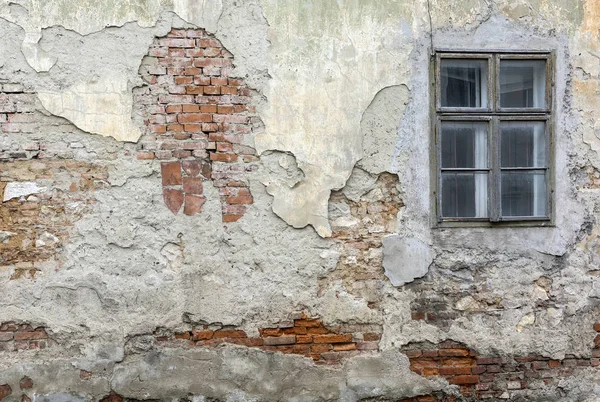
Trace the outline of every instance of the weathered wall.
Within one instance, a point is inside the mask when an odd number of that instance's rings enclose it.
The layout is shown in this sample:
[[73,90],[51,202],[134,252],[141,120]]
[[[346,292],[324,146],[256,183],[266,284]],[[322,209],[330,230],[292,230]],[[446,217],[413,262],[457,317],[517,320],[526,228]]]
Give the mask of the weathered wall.
[[[368,400],[599,400],[600,273],[600,3],[595,0],[340,0],[176,0],[126,1],[0,0],[0,306],[0,400],[72,401],[97,400],[349,401]],[[431,48],[555,49],[555,223],[554,227],[432,229],[429,59]]]

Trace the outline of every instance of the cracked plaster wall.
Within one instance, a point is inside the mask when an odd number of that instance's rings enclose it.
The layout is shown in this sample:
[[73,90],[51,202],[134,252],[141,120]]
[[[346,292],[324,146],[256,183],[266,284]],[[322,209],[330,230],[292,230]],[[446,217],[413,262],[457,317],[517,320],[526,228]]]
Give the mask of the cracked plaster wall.
[[[3,131],[1,144],[8,149],[19,149],[32,141],[45,142],[57,156],[101,165],[108,171],[107,186],[94,191],[94,206],[68,228],[70,233],[52,261],[41,263],[35,279],[10,280],[16,266],[1,267],[0,322],[15,320],[43,324],[56,344],[51,349],[1,353],[0,384],[10,384],[14,391],[7,400],[20,398],[18,382],[25,373],[35,381],[34,400],[98,400],[112,389],[129,399],[169,399],[193,395],[232,400],[357,400],[370,397],[394,399],[457,389],[439,378],[425,379],[409,371],[408,359],[398,350],[407,343],[452,339],[484,353],[503,355],[539,354],[558,359],[566,355],[589,356],[595,335],[591,325],[598,320],[598,189],[589,181],[599,170],[600,8],[595,0],[352,1],[261,0],[185,1],[3,1],[0,5],[0,82],[21,84],[37,94],[35,126],[18,137]],[[556,49],[555,122],[555,172],[556,226],[551,228],[431,229],[429,78],[429,47]],[[254,203],[239,223],[222,225],[217,190],[207,187],[204,213],[194,217],[173,216],[162,202],[159,164],[133,158],[143,125],[132,113],[132,89],[142,84],[138,69],[154,37],[165,35],[172,27],[201,27],[214,34],[234,56],[235,72],[260,94],[256,103],[265,127],[252,144],[262,155],[259,169],[249,177]],[[319,316],[327,323],[382,324],[383,336],[377,352],[347,359],[338,367],[315,366],[309,359],[232,346],[206,350],[139,348],[132,352],[124,347],[133,336],[151,333],[157,327],[184,329],[187,321],[236,326],[254,335],[260,328],[284,321],[290,311],[303,310]],[[377,282],[375,309],[347,282],[328,280],[343,252],[328,236],[332,235],[328,214],[330,191],[341,189],[350,201],[370,200],[378,174],[396,173],[402,204],[394,226],[397,232],[382,243],[394,257],[384,268],[393,273]],[[562,382],[560,389],[548,389],[551,400],[596,400],[597,371],[591,367]],[[414,320],[414,306],[437,296],[452,314],[450,320]],[[55,176],[55,188],[66,191],[72,180],[65,174]],[[393,280],[412,269],[418,271],[417,280]],[[417,243],[424,253],[393,253]],[[81,378],[81,370],[94,373],[89,381]],[[349,213],[340,205],[337,220]],[[199,382],[197,372],[207,373]]]

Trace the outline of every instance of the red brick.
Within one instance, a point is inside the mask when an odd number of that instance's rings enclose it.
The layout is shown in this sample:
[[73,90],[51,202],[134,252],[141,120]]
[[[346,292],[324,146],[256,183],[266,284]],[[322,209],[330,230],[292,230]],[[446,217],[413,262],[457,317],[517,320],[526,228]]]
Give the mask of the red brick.
[[561,366],[561,362],[558,360],[549,360],[548,362],[548,366],[552,368],[559,367]]
[[208,88],[209,87],[197,86],[187,86],[185,89],[185,93],[189,94],[200,95],[204,93],[204,88]]
[[193,331],[192,332],[192,339],[195,340],[204,340],[211,339],[215,333],[211,330],[195,330]]
[[211,80],[211,85],[216,86],[226,86],[228,83],[228,79],[224,77],[212,77]]
[[594,342],[595,346],[600,346],[600,334],[599,334],[595,337]]
[[363,334],[363,339],[366,341],[377,341],[380,339],[380,335],[375,333],[367,333]]
[[468,356],[470,352],[466,349],[441,349],[439,352],[439,356]]
[[198,46],[203,48],[210,47],[222,47],[221,43],[217,40],[215,39],[201,39],[196,41]]
[[296,337],[293,335],[281,335],[283,336],[265,337],[264,340],[264,344],[267,346],[290,345],[296,343]]
[[240,86],[244,85],[244,81],[241,79],[232,78],[228,78],[228,82],[230,86]]
[[379,349],[379,345],[378,342],[357,342],[357,349],[362,350],[377,350]]
[[437,357],[439,354],[437,350],[423,350],[422,353],[423,357]]
[[334,344],[333,347],[334,351],[345,351],[356,350],[356,343],[343,343],[341,344]]
[[233,338],[235,339],[228,338],[224,338],[230,343],[238,344],[250,347],[259,347],[264,345],[264,340],[261,338]]
[[211,161],[230,162],[234,162],[238,160],[238,155],[234,154],[218,153],[211,153],[210,155],[210,159]]
[[48,338],[47,333],[43,330],[39,331],[29,332],[18,332],[14,334],[14,338],[16,341],[25,340],[29,340],[44,339]]
[[30,377],[24,376],[19,382],[19,386],[21,390],[29,389],[33,388],[33,381]]
[[184,130],[185,132],[196,133],[201,132],[201,126],[202,125],[193,123],[191,124],[184,124]]
[[203,123],[202,126],[202,131],[207,132],[214,132],[218,131],[218,125],[214,123]]
[[502,363],[502,359],[501,358],[481,357],[483,358],[478,358],[476,362],[477,365],[483,365],[500,364]]
[[222,219],[222,221],[226,223],[230,223],[235,222],[241,218],[242,218],[242,215],[238,214],[223,214]]
[[214,332],[213,338],[217,339],[220,338],[246,338],[247,336],[245,332],[241,330],[218,330]]
[[221,87],[215,86],[204,86],[204,94],[211,95],[217,95],[221,94]]
[[186,67],[184,70],[184,74],[186,75],[190,75],[195,76],[199,75],[203,72],[202,71],[200,68],[194,67]]
[[454,375],[455,373],[455,368],[450,366],[443,366],[439,368],[439,374],[442,375],[446,376],[449,375]]
[[202,161],[196,160],[186,160],[181,162],[182,167],[185,173],[189,176],[195,177],[199,175],[202,171],[204,173],[206,172],[210,172],[210,165]]
[[219,48],[210,47],[212,48],[207,48],[203,49],[203,53],[202,51],[203,56],[208,57],[214,57],[218,56],[221,52],[221,49]]
[[194,79],[194,84],[199,85],[204,85],[204,86],[212,84],[211,83],[211,77],[203,76],[195,76]]
[[230,105],[218,105],[217,110],[218,113],[221,114],[230,114],[234,113],[234,106]]
[[423,375],[426,376],[435,376],[439,375],[439,371],[438,368],[423,368]]
[[12,388],[7,384],[3,384],[5,385],[0,385],[0,400],[1,400],[12,394]]
[[593,327],[596,332],[600,332],[600,321],[599,323],[595,323]]
[[182,105],[170,105],[166,107],[166,113],[180,113],[182,110]]
[[260,330],[261,336],[279,336],[283,335],[283,331],[279,328],[268,328]]
[[189,76],[177,76],[179,77],[175,77],[175,83],[178,85],[187,85],[192,84],[194,80],[193,77]]
[[183,104],[182,107],[182,112],[187,113],[198,113],[200,110],[200,106],[196,104]]
[[228,86],[226,87],[221,87],[221,94],[226,95],[236,95],[238,94],[238,90],[237,87]]
[[486,370],[486,366],[478,366],[471,368],[471,370],[472,374],[477,375],[484,373]]
[[208,122],[212,121],[212,117],[210,114],[200,113],[183,113],[178,115],[178,122],[183,123],[191,123],[204,122]]
[[332,349],[332,345],[330,344],[313,344],[310,349],[312,353],[324,353],[329,351]]
[[472,371],[471,367],[455,367],[455,374],[460,375],[470,375],[472,374],[471,369]]
[[204,113],[216,113],[217,111],[217,105],[201,105],[200,107],[200,111]]
[[296,342],[302,344],[308,343],[312,343],[312,336],[308,335],[297,335],[296,338]]
[[151,160],[155,158],[155,156],[154,152],[150,151],[140,151],[139,153],[138,151],[137,158],[139,160]]
[[190,332],[185,332],[183,333],[179,333],[175,334],[175,338],[178,339],[182,339],[187,340],[191,339],[191,335]]
[[187,37],[192,38],[203,38],[207,36],[206,32],[204,30],[200,29],[189,29],[191,30],[187,30]]
[[[329,334],[331,331],[324,327],[295,327],[299,329],[301,328],[305,330],[308,334],[316,335],[325,334]],[[246,196],[245,194],[241,194],[241,196]],[[239,192],[237,196],[240,196]],[[242,189],[245,190],[247,189]]]
[[169,189],[164,188],[163,191],[163,195],[164,201],[167,207],[176,215],[179,211],[184,201],[184,195],[181,190]]
[[226,198],[226,202],[229,204],[236,205],[240,204],[245,205],[252,204],[254,199],[250,196],[230,196]]
[[167,125],[167,131],[172,132],[179,132],[183,131],[183,125],[179,124],[171,124]]
[[202,196],[193,195],[189,194],[185,194],[185,198],[184,213],[186,215],[194,215],[200,213],[202,209],[202,207],[206,200],[206,198]]
[[479,378],[478,376],[470,375],[460,375],[452,377],[448,381],[452,384],[460,385],[469,384],[475,384],[479,383]]
[[158,42],[159,46],[167,47],[171,48],[175,47],[184,48],[191,48],[195,47],[195,43],[194,39],[189,39],[177,38],[173,39],[169,38],[167,39],[159,39]]
[[149,127],[151,131],[151,132],[160,134],[161,133],[166,133],[166,125],[162,124],[153,124],[155,125],[150,125]]
[[181,150],[176,150],[172,152],[174,158],[182,159],[190,157],[192,155],[191,151]]
[[202,194],[203,192],[203,181],[201,178],[191,177],[184,177],[183,180],[183,190],[187,195],[187,193],[192,194]]
[[165,186],[182,185],[182,179],[181,166],[180,162],[162,162],[161,167],[162,185]]

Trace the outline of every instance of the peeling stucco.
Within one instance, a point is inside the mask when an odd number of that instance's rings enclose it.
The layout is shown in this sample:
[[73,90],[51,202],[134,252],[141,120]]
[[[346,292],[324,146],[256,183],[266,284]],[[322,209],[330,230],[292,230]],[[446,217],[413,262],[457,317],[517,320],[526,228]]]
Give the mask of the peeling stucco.
[[[441,377],[414,374],[403,348],[410,344],[460,342],[481,356],[592,360],[600,293],[599,261],[600,79],[599,3],[595,0],[471,1],[424,0],[348,1],[286,0],[4,1],[0,1],[0,193],[0,252],[7,263],[0,266],[0,321],[46,327],[53,344],[45,349],[6,350],[0,337],[0,384],[12,387],[7,402],[28,395],[34,400],[99,400],[112,391],[131,399],[304,400],[389,400],[425,395],[460,395],[460,388]],[[431,173],[430,48],[550,50],[555,52],[554,114],[554,222],[550,227],[436,228]],[[261,153],[246,181],[255,200],[239,222],[223,224],[218,189],[207,185],[203,214],[175,217],[163,203],[159,160],[137,159],[145,123],[137,111],[151,107],[132,94],[141,86],[140,67],[154,39],[176,28],[206,28],[234,56],[232,75],[243,78],[253,92],[258,117],[244,146],[255,147]],[[189,331],[194,324],[237,329],[255,338],[261,329],[281,325],[293,311],[307,311],[332,328],[337,325],[376,326],[382,333],[375,349],[346,353],[340,363],[317,365],[308,357],[228,344],[207,348],[183,342],[157,348],[154,330]],[[565,401],[598,399],[598,368],[589,366],[574,369],[570,377],[529,390],[506,390],[502,398]],[[25,374],[33,380],[33,389],[20,391],[19,383]]]

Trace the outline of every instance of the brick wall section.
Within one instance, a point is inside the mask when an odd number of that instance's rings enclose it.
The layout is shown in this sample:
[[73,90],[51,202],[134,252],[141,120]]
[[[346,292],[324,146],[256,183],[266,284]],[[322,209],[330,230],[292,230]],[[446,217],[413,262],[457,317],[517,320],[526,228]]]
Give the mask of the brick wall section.
[[0,324],[0,351],[14,351],[36,349],[43,349],[49,346],[50,339],[49,338],[45,327],[33,327],[32,325],[25,323],[5,322]]
[[[82,161],[75,161],[76,153],[86,154],[82,143],[57,140],[52,135],[58,133],[67,135],[78,131],[62,119],[41,114],[36,110],[36,94],[16,83],[0,83],[0,270],[11,273],[11,279],[35,278],[49,260],[53,260],[68,237],[70,226],[83,215],[94,201],[93,190],[107,187],[107,168]],[[11,182],[31,182],[45,188],[44,192],[3,201],[6,185]],[[60,175],[61,184],[56,180]]]
[[235,328],[227,329],[211,329],[207,326],[196,327],[190,331],[171,334],[164,333],[157,329],[156,340],[160,342],[187,341],[190,345],[206,347],[216,346],[223,343],[229,343],[259,348],[265,350],[289,354],[296,354],[308,357],[319,363],[336,364],[343,358],[356,355],[362,352],[378,350],[381,331],[381,327],[376,325],[360,325],[352,324],[327,327],[317,318],[310,318],[302,313],[298,313],[288,322],[281,323],[278,327],[259,329],[259,337],[248,337],[244,331]]
[[[594,339],[594,347],[590,358],[578,358],[569,354],[562,360],[554,360],[541,356],[534,355],[524,356],[516,356],[512,358],[493,356],[480,356],[474,351],[457,342],[446,341],[436,345],[429,344],[415,345],[410,345],[404,350],[410,361],[410,368],[413,372],[425,376],[440,376],[446,379],[450,384],[459,385],[461,394],[467,397],[474,397],[478,400],[497,398],[504,399],[510,397],[527,396],[527,391],[541,388],[556,383],[561,379],[572,376],[574,371],[583,367],[600,367],[600,334]],[[600,332],[600,322],[594,325],[595,331]]]
[[325,291],[330,284],[341,282],[346,291],[358,298],[366,300],[370,308],[377,309],[382,299],[381,289],[384,282],[388,281],[383,272],[382,265],[382,243],[385,236],[396,232],[396,223],[399,210],[403,205],[398,188],[398,176],[383,172],[378,178],[373,189],[357,201],[348,199],[341,190],[332,192],[329,205],[342,206],[350,211],[350,217],[344,220],[342,225],[338,225],[336,220],[331,221],[332,227],[332,239],[340,246],[341,254],[335,270],[319,280],[320,291]]
[[246,212],[246,206],[253,203],[253,198],[249,190],[245,174],[255,168],[252,164],[257,158],[255,150],[243,144],[244,140],[260,122],[251,103],[251,92],[242,79],[231,76],[233,57],[214,36],[201,29],[192,30],[178,29],[170,32],[166,37],[155,40],[140,70],[147,86],[135,90],[135,102],[142,107],[148,133],[140,142],[139,159],[160,159],[164,202],[175,215],[183,208],[183,214],[192,215],[199,214],[205,201],[204,188],[208,180],[218,189],[222,206],[222,218],[224,222],[235,222]]
[[[13,273],[11,279],[25,278],[34,278],[40,269],[38,263],[52,259],[68,238],[69,230],[73,223],[79,219],[95,201],[93,190],[107,186],[106,180],[108,176],[106,169],[89,163],[70,160],[45,160],[5,162],[0,165],[0,233],[2,237],[0,244],[0,267],[12,266]],[[1,202],[7,182],[20,182],[26,181],[38,183],[47,191]],[[55,188],[55,175],[59,171],[64,178],[69,176],[72,181],[69,188],[62,190]]]

